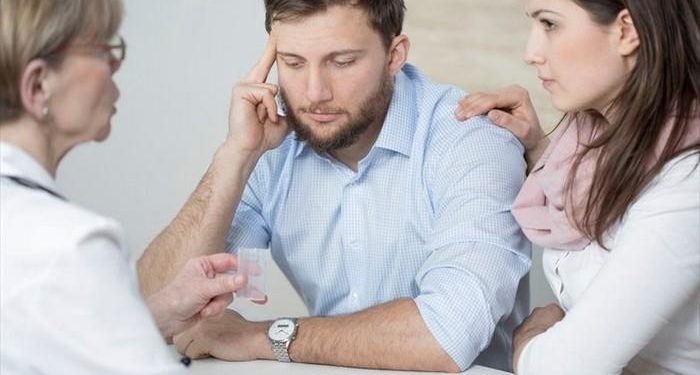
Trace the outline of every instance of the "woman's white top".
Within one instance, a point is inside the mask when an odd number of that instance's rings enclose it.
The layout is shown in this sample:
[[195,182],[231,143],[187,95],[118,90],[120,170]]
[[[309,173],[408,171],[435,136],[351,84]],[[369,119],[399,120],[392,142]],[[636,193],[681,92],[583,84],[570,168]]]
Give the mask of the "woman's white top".
[[138,291],[135,273],[128,261],[129,256],[124,246],[120,227],[113,221],[99,216],[41,190],[28,188],[6,178],[12,176],[24,178],[54,192],[58,191],[54,181],[42,167],[26,153],[6,143],[0,142],[0,270],[0,373],[4,375],[23,374],[102,374],[181,374],[187,372],[168,349]]
[[605,375],[612,374],[700,374],[700,172],[698,155],[685,154],[671,161],[630,208],[618,226],[609,232],[608,252],[594,242],[581,251],[544,250],[543,259],[545,275],[566,314],[565,318],[544,333],[537,336],[524,348],[518,363],[518,374],[554,375],[583,374]]

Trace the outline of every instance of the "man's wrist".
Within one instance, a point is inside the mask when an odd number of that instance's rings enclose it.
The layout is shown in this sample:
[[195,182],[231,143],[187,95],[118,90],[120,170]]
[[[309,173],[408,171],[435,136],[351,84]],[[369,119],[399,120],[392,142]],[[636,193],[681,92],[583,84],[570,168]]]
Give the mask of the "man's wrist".
[[257,359],[276,360],[276,358],[272,350],[271,344],[268,338],[268,330],[273,321],[263,321],[261,322],[256,322],[255,326],[253,342],[253,346],[257,349],[255,355]]
[[251,150],[241,146],[236,142],[229,138],[224,141],[219,147],[217,151],[217,155],[221,154],[224,158],[228,159],[232,159],[239,160],[243,164],[247,164],[251,163],[255,164],[264,153],[264,151],[256,150]]
[[230,189],[233,184],[237,184],[242,181],[244,186],[263,153],[244,150],[234,143],[230,141],[225,141],[215,152],[210,170],[214,170],[217,177],[216,186],[225,186],[225,189]]

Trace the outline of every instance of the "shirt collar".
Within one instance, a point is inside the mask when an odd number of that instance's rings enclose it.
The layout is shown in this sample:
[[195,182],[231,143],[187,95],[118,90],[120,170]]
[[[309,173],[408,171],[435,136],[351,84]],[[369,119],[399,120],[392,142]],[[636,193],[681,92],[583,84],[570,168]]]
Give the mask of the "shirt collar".
[[[410,156],[416,124],[418,117],[416,95],[416,90],[410,77],[403,71],[409,69],[415,69],[407,63],[406,67],[396,75],[395,80],[394,91],[386,117],[379,136],[373,147],[381,148],[396,152],[406,156]],[[297,142],[298,144],[295,154],[295,158],[303,153],[305,149],[310,148],[306,142]]]
[[300,141],[296,139],[296,133],[292,132],[291,136],[295,138],[295,142],[294,143],[296,146],[295,154],[295,158],[299,157],[307,148],[310,149],[310,147],[307,142],[303,141]]
[[5,176],[17,177],[29,180],[40,185],[45,188],[61,196],[55,181],[50,175],[31,155],[17,147],[9,143],[0,141],[0,175]]
[[416,90],[413,82],[405,72],[405,70],[413,68],[407,64],[396,76],[393,96],[382,129],[374,147],[381,148],[399,153],[408,157],[410,157],[416,125],[418,117],[416,95]]

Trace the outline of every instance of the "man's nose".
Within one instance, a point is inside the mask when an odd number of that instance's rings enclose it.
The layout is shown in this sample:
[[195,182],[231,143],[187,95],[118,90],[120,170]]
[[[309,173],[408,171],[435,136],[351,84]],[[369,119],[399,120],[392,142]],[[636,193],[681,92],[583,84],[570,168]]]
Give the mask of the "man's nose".
[[306,93],[307,99],[310,103],[319,103],[329,101],[333,99],[330,80],[326,73],[319,69],[311,69],[308,76]]

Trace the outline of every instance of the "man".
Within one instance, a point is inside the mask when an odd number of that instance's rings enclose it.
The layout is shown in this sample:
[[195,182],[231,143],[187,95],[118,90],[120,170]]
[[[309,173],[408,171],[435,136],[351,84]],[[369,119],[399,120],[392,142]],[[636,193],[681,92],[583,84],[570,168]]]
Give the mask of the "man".
[[[266,0],[266,25],[271,37],[264,56],[247,78],[234,89],[228,139],[219,150],[207,174],[176,219],[150,247],[139,263],[145,295],[157,290],[182,262],[196,255],[241,247],[270,247],[275,260],[303,298],[313,317],[251,323],[229,309],[223,317],[203,322],[175,340],[180,351],[195,358],[209,355],[228,360],[274,359],[360,367],[457,372],[475,363],[506,369],[510,368],[510,334],[527,310],[527,299],[521,298],[513,309],[519,283],[529,268],[529,247],[508,210],[524,178],[525,165],[522,146],[512,135],[480,118],[459,124],[452,115],[463,92],[433,83],[406,62],[410,42],[401,32],[404,8],[402,0],[368,1]],[[264,82],[276,59],[280,90],[288,114],[278,118],[274,99],[279,87]]]

